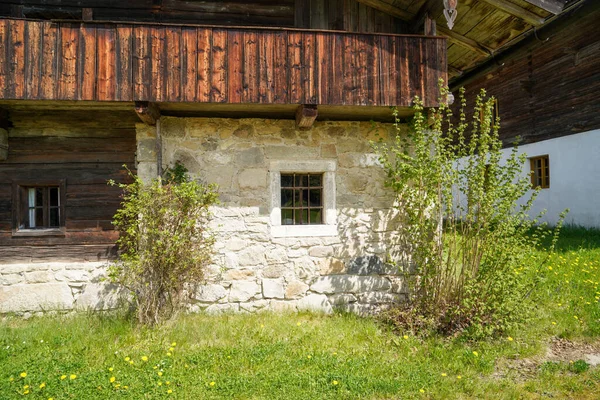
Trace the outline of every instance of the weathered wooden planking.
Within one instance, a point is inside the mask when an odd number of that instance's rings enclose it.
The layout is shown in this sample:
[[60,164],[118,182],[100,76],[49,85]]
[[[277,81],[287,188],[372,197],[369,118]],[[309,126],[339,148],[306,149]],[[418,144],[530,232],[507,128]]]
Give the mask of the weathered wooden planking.
[[78,245],[57,245],[53,246],[43,245],[20,245],[13,240],[8,240],[0,245],[0,263],[4,264],[17,263],[42,262],[77,261],[101,261],[115,258],[117,253],[114,244]]
[[[0,78],[2,99],[14,99],[181,102],[268,104],[307,104],[408,106],[415,95],[423,97],[426,105],[435,105],[437,100],[437,79],[446,78],[444,38],[307,31],[117,24],[58,23],[0,19]],[[394,67],[401,71],[395,82],[381,79],[396,73]]]

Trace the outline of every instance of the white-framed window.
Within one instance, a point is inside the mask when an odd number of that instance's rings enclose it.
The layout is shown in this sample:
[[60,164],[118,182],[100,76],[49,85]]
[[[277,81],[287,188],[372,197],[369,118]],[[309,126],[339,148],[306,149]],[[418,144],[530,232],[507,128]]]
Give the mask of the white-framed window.
[[13,236],[51,236],[64,234],[65,220],[65,180],[41,181],[36,180],[34,181],[27,181],[13,182]]
[[291,161],[277,160],[270,163],[269,177],[270,181],[271,205],[270,211],[271,233],[273,237],[296,237],[337,236],[337,221],[335,180],[336,162],[332,160]]

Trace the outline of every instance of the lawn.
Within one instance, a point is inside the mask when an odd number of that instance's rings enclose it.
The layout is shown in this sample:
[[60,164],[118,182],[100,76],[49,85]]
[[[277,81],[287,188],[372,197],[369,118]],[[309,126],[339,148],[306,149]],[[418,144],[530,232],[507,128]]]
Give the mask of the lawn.
[[600,366],[590,366],[585,360],[590,353],[600,356],[600,232],[568,228],[547,263],[540,266],[547,253],[532,248],[530,269],[514,272],[535,274],[540,284],[532,294],[538,306],[528,322],[516,330],[494,340],[470,342],[462,338],[420,337],[413,332],[392,333],[390,329],[374,320],[339,314],[329,316],[312,314],[202,315],[184,315],[157,329],[138,328],[116,315],[85,315],[23,319],[12,317],[3,318],[0,327],[0,398],[69,399],[151,399],[159,398],[194,399],[422,399],[471,398],[508,399],[567,398],[600,399]]

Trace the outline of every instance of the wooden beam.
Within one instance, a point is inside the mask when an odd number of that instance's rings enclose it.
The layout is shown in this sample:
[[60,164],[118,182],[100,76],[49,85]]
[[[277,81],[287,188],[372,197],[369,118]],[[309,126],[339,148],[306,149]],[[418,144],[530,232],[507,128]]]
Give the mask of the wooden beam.
[[93,9],[91,8],[82,8],[82,20],[85,21],[89,21],[93,20]]
[[451,75],[455,76],[459,76],[462,75],[464,71],[449,65],[448,66],[448,71]]
[[301,105],[297,107],[296,116],[296,128],[304,130],[312,128],[312,126],[318,114],[317,105]]
[[483,56],[488,56],[493,53],[493,49],[489,48],[486,46],[472,39],[466,37],[455,32],[450,30],[443,26],[438,26],[437,29],[438,33],[446,37],[453,42],[474,52],[478,53]]
[[156,103],[153,103],[145,101],[135,101],[135,111],[138,116],[142,121],[148,125],[154,126],[160,117],[160,110]]
[[517,5],[506,0],[481,0],[505,12],[523,20],[524,21],[534,26],[542,25],[545,21],[545,19]]
[[8,131],[2,128],[0,128],[0,161],[6,161],[8,157]]
[[549,12],[556,15],[561,13],[564,8],[566,0],[523,0],[526,2]]
[[427,0],[421,7],[419,11],[415,17],[411,20],[410,25],[410,31],[413,33],[421,33],[421,28],[424,24],[426,18],[428,17],[435,20],[442,14],[443,10],[443,1],[439,0]]
[[383,12],[392,16],[406,21],[410,21],[413,19],[414,15],[404,10],[387,3],[381,1],[375,0],[357,0],[358,2],[366,5],[370,7]]

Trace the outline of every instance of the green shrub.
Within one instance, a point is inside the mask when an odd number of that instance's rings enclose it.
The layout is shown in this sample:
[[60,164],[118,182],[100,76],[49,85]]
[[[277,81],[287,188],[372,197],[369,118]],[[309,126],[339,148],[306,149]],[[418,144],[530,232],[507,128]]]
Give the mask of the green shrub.
[[139,177],[132,176],[133,182],[129,184],[118,184],[124,191],[121,207],[115,214],[113,224],[120,234],[117,244],[120,252],[119,259],[109,268],[109,279],[127,288],[132,294],[138,322],[145,324],[154,324],[171,317],[184,302],[186,293],[193,289],[193,285],[203,280],[206,267],[211,263],[212,249],[214,239],[208,227],[210,217],[209,206],[218,201],[213,185],[204,185],[189,179],[184,167],[178,164],[166,172],[166,180],[156,179],[149,184],[143,184]]
[[[502,144],[498,137],[499,121],[494,114],[494,98],[487,98],[483,89],[477,98],[471,122],[467,122],[464,90],[460,96],[460,114],[455,118],[446,101],[448,90],[442,89],[441,105],[425,114],[422,104],[417,98],[411,132],[407,135],[398,134],[390,144],[382,141],[373,143],[387,176],[387,185],[396,192],[398,208],[404,219],[401,235],[402,243],[410,257],[410,265],[401,266],[407,271],[415,269],[416,273],[407,275],[411,297],[408,308],[393,311],[391,319],[416,330],[422,327],[448,333],[465,332],[475,337],[499,334],[524,317],[528,305],[527,296],[535,280],[526,279],[527,260],[531,246],[536,246],[548,231],[527,215],[537,192],[522,205],[517,201],[527,195],[531,187],[530,178],[521,176],[526,155],[519,155],[515,147],[506,160],[502,159]],[[557,241],[557,229],[552,242]]]

